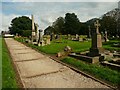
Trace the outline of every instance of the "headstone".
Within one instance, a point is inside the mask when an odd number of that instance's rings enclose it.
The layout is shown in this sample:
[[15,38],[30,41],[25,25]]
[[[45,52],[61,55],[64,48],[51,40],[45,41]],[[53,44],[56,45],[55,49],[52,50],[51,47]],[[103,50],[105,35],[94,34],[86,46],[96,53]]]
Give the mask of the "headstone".
[[76,40],[78,40],[79,36],[80,35],[76,34]]
[[105,42],[109,41],[107,34],[107,31],[105,31]]
[[80,36],[78,41],[83,41],[83,37],[82,39]]
[[38,46],[44,46],[45,45],[44,42],[42,32],[44,30],[39,30],[39,37],[38,42]]
[[102,54],[103,50],[102,45],[101,34],[99,33],[99,29],[100,25],[98,19],[94,24],[96,28],[96,32],[93,33],[92,38],[92,45],[91,46],[89,55],[92,56],[99,56],[101,52]]
[[69,33],[67,36],[68,40],[72,39],[71,38],[71,35]]
[[34,17],[35,16],[31,15],[32,21],[32,32],[31,43],[33,43],[36,37],[34,25]]
[[50,44],[50,35],[47,35],[46,40],[46,45]]

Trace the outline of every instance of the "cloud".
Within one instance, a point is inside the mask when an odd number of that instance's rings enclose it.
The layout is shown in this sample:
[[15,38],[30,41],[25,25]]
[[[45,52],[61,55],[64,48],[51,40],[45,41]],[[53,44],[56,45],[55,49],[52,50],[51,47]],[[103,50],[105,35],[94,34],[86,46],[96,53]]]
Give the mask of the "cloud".
[[3,0],[3,2],[118,2],[120,0],[88,0],[90,1],[86,0]]
[[[106,3],[100,2],[68,2],[2,2],[2,11],[0,15],[1,15],[3,19],[2,20],[2,26],[5,31],[10,24],[12,19],[16,17],[25,15],[31,18],[31,14],[33,14],[34,15],[35,23],[38,23],[39,25],[39,29],[45,29],[47,26],[52,25],[52,21],[53,22],[60,16],[64,17],[66,13],[75,13],[82,22],[83,20],[83,22],[95,17],[99,17],[108,11],[113,9],[116,8],[117,4],[117,2],[104,2]],[[11,1],[15,1],[17,0],[13,0]],[[23,1],[25,0],[21,0]],[[104,0],[106,1],[108,0]]]

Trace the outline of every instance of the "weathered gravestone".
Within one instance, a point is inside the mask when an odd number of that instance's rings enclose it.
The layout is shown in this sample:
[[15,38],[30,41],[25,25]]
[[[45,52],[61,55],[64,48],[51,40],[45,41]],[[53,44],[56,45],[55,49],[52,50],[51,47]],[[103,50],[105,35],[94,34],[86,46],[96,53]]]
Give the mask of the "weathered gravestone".
[[99,33],[99,29],[100,25],[98,19],[94,24],[96,28],[96,32],[93,33],[92,38],[92,45],[91,46],[89,55],[92,56],[99,56],[101,52],[102,54],[103,50],[102,45],[101,34]]
[[75,37],[76,37],[76,40],[79,40],[79,35],[77,33]]
[[46,44],[45,42],[46,45],[50,44],[50,35],[47,35],[46,38]]
[[42,32],[44,30],[39,30],[39,37],[38,42],[38,46],[44,46],[45,45],[44,42]]
[[71,40],[71,35],[69,33],[67,36],[68,40]]
[[109,41],[107,34],[107,31],[105,31],[105,42]]

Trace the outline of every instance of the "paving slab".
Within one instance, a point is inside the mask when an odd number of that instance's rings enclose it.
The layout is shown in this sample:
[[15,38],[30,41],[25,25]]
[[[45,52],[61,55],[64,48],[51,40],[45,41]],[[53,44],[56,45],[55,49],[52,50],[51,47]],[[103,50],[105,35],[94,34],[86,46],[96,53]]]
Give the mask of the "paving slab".
[[7,45],[14,63],[19,74],[24,88],[110,88],[98,82],[81,74],[76,72],[65,66],[51,59],[47,56],[40,53],[18,42],[11,38],[5,38],[5,41]]

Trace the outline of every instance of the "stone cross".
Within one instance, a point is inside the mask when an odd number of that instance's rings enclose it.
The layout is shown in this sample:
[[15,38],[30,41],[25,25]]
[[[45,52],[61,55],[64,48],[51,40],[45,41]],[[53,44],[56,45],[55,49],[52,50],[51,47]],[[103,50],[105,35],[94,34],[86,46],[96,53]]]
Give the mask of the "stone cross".
[[95,21],[94,25],[96,28],[96,33],[99,34],[99,30],[100,24],[98,20],[96,20],[96,23]]

